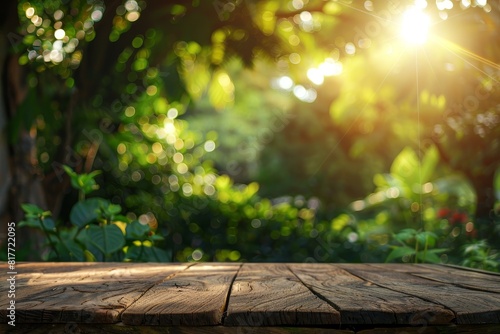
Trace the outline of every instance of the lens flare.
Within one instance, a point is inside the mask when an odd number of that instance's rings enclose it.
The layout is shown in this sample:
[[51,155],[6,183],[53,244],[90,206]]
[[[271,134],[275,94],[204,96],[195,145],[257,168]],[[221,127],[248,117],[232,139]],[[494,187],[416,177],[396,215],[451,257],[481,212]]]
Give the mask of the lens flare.
[[421,45],[426,42],[429,32],[430,24],[430,20],[429,16],[425,14],[422,10],[417,7],[409,7],[403,14],[401,24],[400,36],[406,43],[417,45]]

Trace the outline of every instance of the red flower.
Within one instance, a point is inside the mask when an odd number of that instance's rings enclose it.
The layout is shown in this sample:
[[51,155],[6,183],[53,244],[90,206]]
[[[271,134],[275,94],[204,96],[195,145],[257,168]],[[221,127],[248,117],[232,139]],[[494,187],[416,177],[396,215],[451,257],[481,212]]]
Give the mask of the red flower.
[[446,208],[442,208],[438,210],[437,215],[438,218],[446,218],[450,215],[451,211],[450,209]]
[[467,214],[458,212],[455,212],[449,219],[449,220],[452,225],[462,223],[467,223],[468,219],[468,218]]

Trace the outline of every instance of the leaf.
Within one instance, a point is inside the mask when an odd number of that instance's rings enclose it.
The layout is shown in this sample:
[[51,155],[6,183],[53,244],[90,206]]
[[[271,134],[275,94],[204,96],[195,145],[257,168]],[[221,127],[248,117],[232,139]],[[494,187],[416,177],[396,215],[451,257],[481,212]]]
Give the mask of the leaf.
[[416,236],[415,236],[421,246],[424,247],[427,240],[427,247],[433,247],[437,238],[436,234],[433,233],[429,231],[424,231],[416,234]]
[[120,205],[114,204],[108,204],[107,206],[103,206],[103,213],[105,217],[111,219],[109,220],[114,220],[116,215],[120,213],[122,209]]
[[415,249],[405,246],[401,247],[396,247],[387,257],[385,262],[389,262],[395,260],[393,259],[398,259],[404,257],[404,256],[413,255],[415,254]]
[[24,212],[28,215],[32,215],[36,217],[38,217],[44,214],[45,212],[45,211],[36,205],[27,203],[25,204],[21,204],[21,206]]
[[70,222],[75,225],[81,228],[95,221],[100,215],[100,208],[108,205],[110,203],[106,200],[101,198],[92,198],[76,203],[71,210],[70,215]]
[[420,172],[421,184],[425,183],[431,180],[432,176],[434,173],[436,166],[439,161],[439,153],[436,147],[433,145],[428,148],[422,160]]
[[412,239],[415,238],[416,232],[417,234],[416,230],[412,229],[404,229],[402,230],[396,234],[394,236],[395,239],[400,241],[406,243]]
[[80,245],[76,243],[73,239],[66,239],[62,237],[61,236],[61,240],[57,245],[59,256],[60,254],[63,258],[67,258],[67,260],[74,261],[84,261],[85,257],[84,255],[84,251]]
[[[152,255],[154,256],[154,261],[157,262],[168,262],[170,257],[171,257],[169,253],[169,252],[166,251],[157,247],[150,247]],[[151,262],[153,259],[150,259]]]
[[147,234],[151,231],[149,225],[144,225],[139,222],[139,221],[135,220],[128,224],[127,223],[126,232],[126,238],[130,240],[138,240],[142,241],[147,238]]
[[136,245],[131,245],[127,251],[126,258],[133,261],[156,262],[168,262],[170,257],[169,253],[166,251],[157,247],[150,247],[143,245],[138,246]]
[[115,225],[103,225],[105,226],[90,225],[87,231],[87,234],[89,242],[99,249],[103,254],[108,255],[114,252],[119,250],[123,247],[125,243],[125,239],[123,234],[119,228]]
[[427,252],[423,251],[418,252],[417,254],[417,258],[423,262],[437,263],[441,263],[441,259],[440,257],[436,255],[436,253],[440,253],[446,251],[446,249],[433,249],[431,250],[427,250]]
[[49,217],[42,219],[42,223],[44,227],[45,230],[50,231],[54,231],[55,229],[55,223],[53,219]]
[[405,181],[406,185],[411,188],[414,183],[419,183],[419,161],[417,155],[414,150],[409,147],[405,147],[395,158],[390,169],[391,174]]
[[69,166],[64,165],[62,166],[65,171],[70,177],[73,188],[80,190],[86,195],[94,190],[98,189],[98,186],[94,178],[102,172],[98,170],[92,172],[88,174],[82,173],[83,174],[78,174],[72,170]]
[[62,165],[62,167],[67,174],[72,178],[76,178],[77,177],[77,173],[72,170],[71,167],[70,167],[66,165]]
[[26,219],[28,220],[24,220],[18,223],[17,225],[19,228],[24,227],[30,227],[35,228],[42,229],[40,219]]
[[149,238],[151,241],[161,241],[165,239],[163,236],[156,234],[151,235]]

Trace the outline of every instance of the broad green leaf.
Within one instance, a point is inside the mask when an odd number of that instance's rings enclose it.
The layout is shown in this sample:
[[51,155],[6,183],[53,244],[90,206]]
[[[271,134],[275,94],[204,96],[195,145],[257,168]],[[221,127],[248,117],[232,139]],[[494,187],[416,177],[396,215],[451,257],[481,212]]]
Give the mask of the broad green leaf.
[[415,238],[416,232],[417,234],[416,230],[412,229],[404,229],[402,230],[396,234],[394,236],[395,239],[405,243],[410,241],[411,239]]
[[422,184],[427,182],[431,180],[432,176],[434,173],[436,166],[439,161],[439,153],[435,146],[430,146],[427,150],[422,160],[420,172],[421,182]]
[[171,259],[169,253],[164,250],[157,247],[149,247],[142,245],[139,246],[133,245],[127,249],[126,259],[134,261],[151,262],[167,262]]
[[49,217],[42,219],[42,223],[45,230],[50,231],[54,231],[55,229],[55,223],[53,219]]
[[135,220],[128,224],[127,223],[126,232],[126,238],[130,240],[138,240],[142,241],[146,239],[148,234],[151,228],[147,225],[142,225],[139,221]]
[[398,259],[404,257],[404,256],[413,255],[415,254],[415,249],[405,246],[401,247],[397,247],[393,249],[386,259],[385,263],[386,262],[390,262],[394,260],[394,259]]
[[417,253],[417,258],[422,261],[425,262],[437,263],[441,263],[441,259],[440,258],[437,254],[442,253],[449,251],[449,249],[441,248],[437,248],[435,249],[429,249],[426,251],[423,250]]
[[423,248],[427,241],[427,246],[429,247],[433,247],[437,238],[436,234],[433,233],[429,231],[423,231],[425,232],[420,232],[415,235],[417,236],[415,236],[421,246],[422,246]]
[[80,245],[76,243],[73,239],[67,239],[61,236],[61,240],[58,244],[57,247],[59,255],[65,260],[74,261],[85,261],[84,251]]
[[396,157],[393,162],[390,170],[393,175],[405,181],[407,185],[411,187],[414,183],[419,183],[419,161],[417,155],[414,150],[409,147],[405,147]]
[[115,225],[103,225],[105,226],[90,225],[87,231],[87,235],[90,243],[96,246],[103,254],[108,255],[114,252],[119,250],[123,247],[125,243],[125,239],[123,234],[119,228]]
[[170,260],[171,256],[170,252],[168,252],[164,250],[157,247],[149,247],[153,256],[152,258],[150,257],[149,261],[162,262],[167,262]]
[[70,213],[70,219],[71,223],[81,228],[95,221],[99,216],[99,212],[101,207],[105,207],[110,204],[107,200],[100,198],[91,198],[80,202],[76,203],[73,207]]

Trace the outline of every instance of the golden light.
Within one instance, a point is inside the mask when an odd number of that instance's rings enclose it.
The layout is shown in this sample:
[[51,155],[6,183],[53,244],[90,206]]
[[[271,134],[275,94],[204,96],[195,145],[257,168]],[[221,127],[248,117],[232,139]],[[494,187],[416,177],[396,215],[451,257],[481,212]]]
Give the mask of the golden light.
[[420,8],[416,7],[409,7],[403,14],[401,24],[400,37],[406,42],[410,44],[420,45],[424,43],[427,39],[430,27],[430,20],[429,16],[424,13]]

